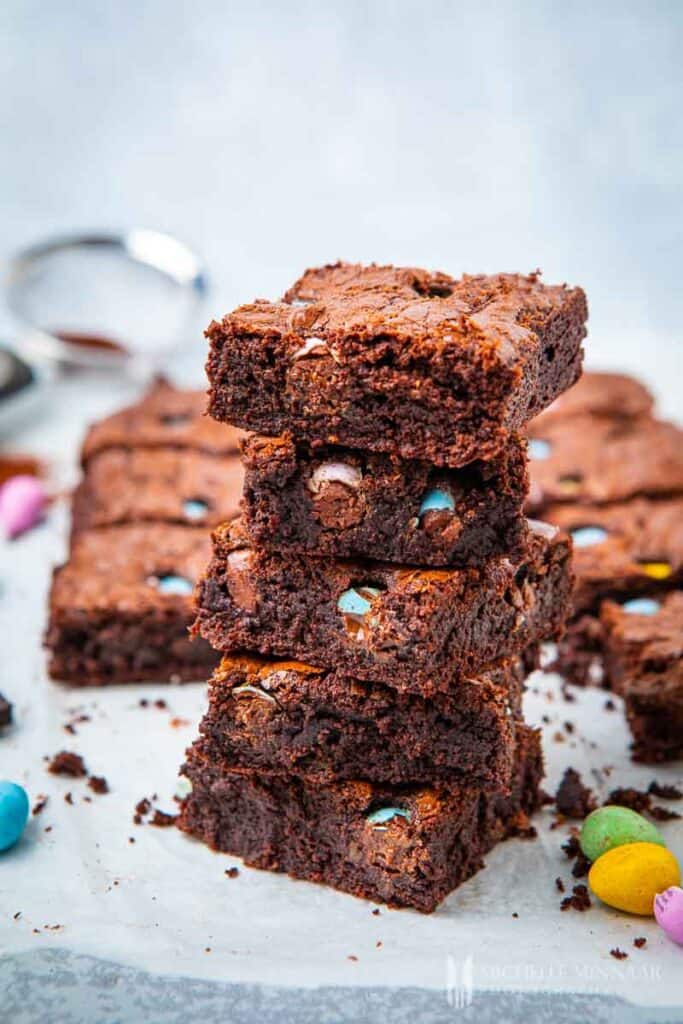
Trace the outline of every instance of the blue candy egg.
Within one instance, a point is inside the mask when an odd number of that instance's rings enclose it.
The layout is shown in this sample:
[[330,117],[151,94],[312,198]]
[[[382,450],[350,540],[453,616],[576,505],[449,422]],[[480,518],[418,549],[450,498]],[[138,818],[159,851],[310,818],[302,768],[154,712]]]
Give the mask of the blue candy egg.
[[455,503],[451,494],[447,491],[438,488],[434,488],[427,492],[421,503],[419,510],[419,516],[423,515],[427,512],[432,510],[439,511],[453,511],[455,507]]
[[389,822],[398,816],[410,821],[411,816],[410,811],[404,808],[389,806],[380,807],[370,813],[366,816],[366,820],[376,828],[381,829],[387,827]]
[[644,597],[629,600],[622,605],[622,609],[628,613],[632,614],[649,615],[653,615],[657,613],[661,607],[660,601],[650,598]]
[[337,606],[339,611],[345,614],[363,616],[369,611],[371,607],[372,599],[378,596],[380,592],[378,588],[367,586],[363,586],[359,588],[352,588],[343,592],[338,599]]
[[547,459],[549,457],[551,450],[551,446],[549,442],[541,439],[530,439],[528,442],[528,455],[529,459],[539,461]]
[[186,517],[193,520],[202,518],[208,510],[208,506],[207,503],[199,499],[188,499],[183,504],[183,511]]
[[191,581],[183,577],[171,574],[157,578],[156,585],[160,592],[167,595],[173,595],[186,596],[192,594],[194,587]]
[[580,548],[592,546],[603,542],[607,537],[607,531],[601,527],[597,526],[587,526],[577,528],[571,531],[574,546]]
[[26,792],[20,785],[7,781],[0,781],[0,851],[7,850],[16,843],[22,834],[28,818],[29,808],[29,800]]

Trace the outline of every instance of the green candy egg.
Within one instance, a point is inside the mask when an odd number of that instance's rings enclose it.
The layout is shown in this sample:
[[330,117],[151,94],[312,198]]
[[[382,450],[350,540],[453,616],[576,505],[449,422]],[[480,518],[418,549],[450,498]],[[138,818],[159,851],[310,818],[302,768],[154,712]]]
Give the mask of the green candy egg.
[[628,844],[643,842],[666,846],[657,828],[638,813],[628,808],[615,805],[608,805],[594,811],[585,819],[579,838],[581,850],[593,862],[611,849]]

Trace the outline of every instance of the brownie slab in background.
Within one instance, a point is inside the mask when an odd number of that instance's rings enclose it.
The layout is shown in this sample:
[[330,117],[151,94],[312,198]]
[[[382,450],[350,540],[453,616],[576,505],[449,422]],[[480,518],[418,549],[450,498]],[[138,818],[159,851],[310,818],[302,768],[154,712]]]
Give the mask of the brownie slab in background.
[[210,384],[210,411],[213,418],[271,436],[290,433],[294,438],[380,452],[459,468],[477,458],[489,458],[509,443],[511,436],[579,378],[587,308],[582,289],[543,285],[538,274],[451,277],[410,268],[363,266],[339,263],[305,273],[280,302],[259,301],[241,307],[207,328],[210,350],[207,368]]
[[503,792],[509,787],[514,765],[516,734],[520,726],[523,688],[528,668],[520,658],[503,662],[475,678],[464,680],[452,695],[439,694],[429,700],[379,684],[360,681],[335,670],[320,669],[298,662],[269,660],[246,655],[226,657],[216,671],[209,686],[209,707],[200,726],[203,753],[211,760],[225,760],[234,771],[303,777],[308,783],[328,783],[361,778],[371,782],[397,784],[429,781],[445,786],[462,785]]
[[642,416],[648,417],[653,413],[654,397],[641,382],[627,375],[590,371],[584,371],[578,381],[568,390],[561,395],[534,420],[534,426],[541,426],[557,418],[564,420],[576,416],[594,416],[629,420]]
[[139,401],[91,426],[86,436],[82,450],[82,464],[86,464],[93,455],[105,449],[116,448],[169,448],[191,449],[217,455],[237,453],[243,432],[227,425],[217,423],[205,414],[206,396],[205,391],[177,389],[165,379],[159,377]]
[[547,505],[562,502],[592,504],[619,502],[638,497],[666,497],[683,492],[683,431],[673,424],[645,417],[635,419],[575,416],[568,419],[555,418],[546,423],[533,422],[528,430],[529,440],[531,487],[527,507],[530,513],[545,515]]
[[605,668],[610,687],[624,698],[628,722],[634,738],[633,751],[635,760],[654,762],[683,757],[683,591],[676,590],[655,598],[639,598],[620,604],[609,600],[603,603],[600,616],[605,638]]
[[244,496],[244,523],[254,543],[270,549],[341,557],[368,557],[399,563],[429,566],[476,565],[497,554],[507,553],[510,558],[521,558],[528,538],[522,508],[528,489],[525,443],[516,438],[500,453],[487,462],[478,460],[460,469],[437,468],[423,461],[395,459],[388,455],[338,447],[295,444],[290,437],[269,438],[251,434],[243,445],[246,474]]
[[415,692],[425,696],[449,691],[462,675],[472,675],[496,660],[520,654],[527,646],[559,634],[569,607],[572,578],[570,566],[571,542],[554,527],[534,522],[525,558],[513,564],[506,556],[495,557],[477,569],[418,569],[377,562],[331,561],[292,555],[285,557],[253,547],[239,519],[218,528],[213,535],[214,556],[199,585],[197,631],[216,649],[227,653],[247,650],[299,660],[318,666],[336,668],[360,679],[385,683],[402,692]]
[[180,828],[206,842],[210,847],[242,857],[250,865],[329,885],[360,897],[431,913],[446,895],[483,866],[483,857],[497,842],[527,825],[526,815],[538,809],[542,761],[539,736],[535,730],[522,730],[512,792],[504,796],[467,787],[446,792],[429,786],[399,787],[355,781],[326,786],[310,785],[294,778],[286,780],[261,773],[250,776],[231,772],[226,765],[205,757],[201,738],[189,752],[183,772],[192,784],[192,792],[184,800],[178,822]]
[[80,685],[98,685],[149,680],[163,682],[206,678],[219,659],[205,641],[191,640],[188,631],[194,617],[192,590],[210,555],[210,538],[203,529],[162,524],[125,525],[81,532],[75,539],[68,563],[55,571],[50,598],[50,614],[45,643],[50,652],[49,669],[50,677]]
[[171,523],[210,527],[233,518],[238,512],[244,477],[243,467],[238,455],[215,456],[197,450],[168,447],[119,448],[104,449],[89,459],[85,474],[74,495],[72,510],[72,533],[86,529],[138,522]]

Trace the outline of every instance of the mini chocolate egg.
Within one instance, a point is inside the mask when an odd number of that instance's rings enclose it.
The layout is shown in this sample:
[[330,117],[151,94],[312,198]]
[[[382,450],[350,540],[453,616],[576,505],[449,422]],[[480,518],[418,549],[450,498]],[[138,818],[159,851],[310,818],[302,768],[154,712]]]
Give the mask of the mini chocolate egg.
[[609,850],[626,844],[640,842],[652,843],[664,846],[664,841],[655,825],[636,812],[628,808],[615,805],[606,805],[590,813],[584,821],[579,838],[582,851],[588,859],[594,862]]
[[440,488],[433,488],[426,493],[421,503],[418,514],[421,517],[429,511],[453,511],[455,508],[455,502],[452,495],[447,491]]
[[22,834],[28,818],[29,808],[28,796],[23,788],[17,784],[9,781],[0,781],[0,851],[7,850],[15,844]]
[[390,806],[386,806],[377,808],[366,816],[366,820],[377,830],[386,830],[390,821],[400,816],[410,822],[411,817],[410,812],[405,808]]
[[9,479],[0,489],[0,525],[8,538],[13,538],[37,525],[43,519],[47,498],[45,489],[41,481],[30,475],[17,475]]
[[652,598],[643,597],[641,598],[635,598],[627,601],[622,604],[622,610],[630,614],[650,615],[654,615],[660,610],[661,606],[660,602]]
[[364,585],[348,589],[341,594],[337,602],[337,608],[345,614],[352,615],[363,616],[370,610],[372,601],[381,592],[378,588]]
[[659,925],[671,939],[683,946],[683,889],[678,886],[672,886],[656,895],[654,903],[654,915]]
[[660,581],[668,578],[672,573],[672,567],[668,562],[660,561],[647,561],[640,563],[641,570],[651,578]]
[[551,450],[551,446],[548,441],[541,439],[530,439],[528,442],[528,456],[530,460],[537,461],[541,461],[546,459],[549,457]]
[[203,518],[207,512],[209,507],[205,501],[198,499],[188,499],[183,504],[183,511],[186,517],[191,520],[197,520]]
[[601,543],[607,539],[607,531],[603,528],[599,526],[585,526],[583,527],[578,527],[570,531],[574,546],[580,548],[592,546]]
[[603,902],[617,909],[637,915],[650,916],[654,915],[654,902],[657,895],[672,886],[680,885],[681,878],[679,865],[674,856],[662,846],[647,842],[635,842],[613,848],[601,856],[592,866],[589,873],[588,881],[591,891]]
[[172,574],[168,574],[158,578],[156,582],[157,589],[163,594],[170,595],[186,596],[192,594],[194,588],[190,580],[180,576]]

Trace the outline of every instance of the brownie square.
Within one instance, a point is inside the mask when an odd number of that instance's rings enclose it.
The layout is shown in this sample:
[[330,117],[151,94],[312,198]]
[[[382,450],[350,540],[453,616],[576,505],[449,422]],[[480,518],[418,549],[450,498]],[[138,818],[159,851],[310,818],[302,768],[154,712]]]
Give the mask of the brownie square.
[[129,448],[133,447],[194,449],[213,454],[224,455],[237,452],[243,432],[215,421],[205,414],[206,396],[205,391],[177,389],[163,378],[157,378],[138,402],[94,424],[87,433],[82,450],[83,466],[97,453],[105,449],[120,447]]
[[74,533],[87,529],[138,522],[156,522],[212,527],[237,515],[243,487],[244,472],[239,455],[215,456],[196,450],[170,447],[105,449],[89,458],[84,477],[74,495],[72,513],[72,529]]
[[683,592],[678,590],[658,597],[641,598],[619,603],[608,601],[603,604],[600,614],[605,636],[605,665],[611,688],[624,698],[627,717],[633,736],[633,759],[645,762],[656,762],[683,757]]
[[673,424],[645,417],[633,419],[590,416],[575,416],[531,423],[528,431],[531,485],[527,507],[531,513],[539,511],[546,517],[548,504],[565,502],[591,505],[618,502],[641,496],[664,497],[683,491],[683,431]]
[[234,771],[295,776],[320,784],[361,778],[372,782],[398,784],[428,781],[446,786],[463,785],[505,792],[510,786],[527,668],[521,659],[511,659],[463,682],[453,694],[438,694],[429,700],[376,683],[367,683],[348,676],[338,669],[321,669],[298,662],[266,660],[249,654],[225,657],[209,683],[209,707],[200,726],[203,750],[210,761],[224,759]]
[[542,284],[538,274],[451,277],[418,269],[338,264],[307,271],[279,302],[256,301],[209,325],[210,413],[216,418],[272,437],[286,432],[299,439],[382,452],[454,467],[492,456],[509,442],[511,436],[579,377],[587,308],[582,290]]
[[429,914],[447,894],[483,867],[483,855],[502,839],[528,827],[527,815],[539,806],[539,785],[543,772],[539,735],[535,730],[522,729],[512,793],[504,795],[466,788],[443,791],[430,786],[400,787],[356,781],[323,786],[262,774],[249,776],[230,771],[227,764],[206,758],[201,739],[190,751],[182,771],[193,787],[182,806],[177,825],[215,849],[242,857],[246,864],[329,885],[357,896],[398,907],[410,907]]
[[557,635],[567,614],[571,592],[570,541],[554,528],[534,522],[524,559],[513,564],[507,557],[495,557],[477,569],[419,569],[378,562],[342,561],[278,555],[253,547],[239,520],[218,528],[214,534],[214,556],[198,588],[198,631],[216,649],[227,653],[246,650],[294,659],[322,667],[337,668],[359,679],[382,682],[399,690],[430,696],[436,692],[448,692],[461,676],[474,674],[493,661],[520,654],[527,646]]
[[574,549],[573,557],[576,580],[573,605],[576,612],[593,611],[601,599],[623,595],[634,596],[670,588],[683,582],[683,497],[658,500],[639,499],[607,506],[553,505],[544,510],[548,519],[572,537]]
[[205,641],[192,641],[187,631],[194,617],[193,586],[205,566],[210,553],[210,539],[203,529],[162,524],[112,526],[80,533],[74,540],[69,562],[55,571],[50,597],[50,614],[45,643],[50,652],[49,671],[51,677],[78,685],[101,685],[137,681],[193,680],[206,678],[218,659]]
[[460,469],[439,468],[422,461],[397,459],[388,455],[326,445],[313,448],[305,443],[297,444],[289,437],[268,438],[252,434],[243,445],[245,465],[244,521],[254,543],[270,549],[332,556],[336,558],[359,557],[424,566],[466,566],[480,564],[491,556],[506,553],[513,559],[522,556],[528,538],[522,508],[528,487],[525,444],[515,437],[503,451],[488,461],[478,460]]

